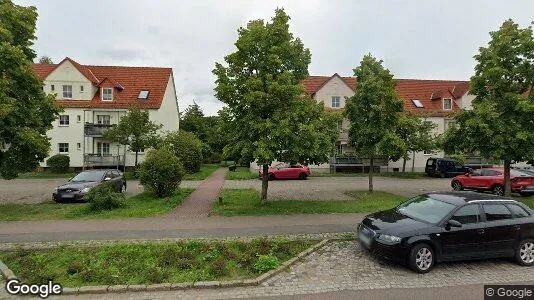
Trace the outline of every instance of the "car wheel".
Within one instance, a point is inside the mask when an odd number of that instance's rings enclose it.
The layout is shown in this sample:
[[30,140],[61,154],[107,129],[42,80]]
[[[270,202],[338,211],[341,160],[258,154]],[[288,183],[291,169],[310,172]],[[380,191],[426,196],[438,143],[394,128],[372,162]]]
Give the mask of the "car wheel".
[[462,184],[458,181],[454,181],[452,184],[452,186],[453,190],[458,191],[462,191],[463,189],[463,188]]
[[273,174],[268,174],[268,180],[272,180],[271,181],[275,179],[275,175]]
[[307,176],[305,173],[300,173],[298,178],[301,180],[306,180]]
[[534,265],[534,240],[530,239],[526,239],[528,240],[523,240],[519,245],[516,251],[516,259],[517,263],[523,266],[530,266]]
[[414,271],[418,273],[426,273],[430,271],[433,266],[435,262],[435,258],[433,248],[427,244],[418,244],[412,248],[409,255],[408,261],[410,268]]
[[501,185],[497,185],[495,186],[494,186],[492,190],[493,194],[501,196],[505,195],[504,194],[504,187]]
[[125,193],[127,189],[127,187],[125,183],[123,184],[122,184],[120,192],[123,193]]

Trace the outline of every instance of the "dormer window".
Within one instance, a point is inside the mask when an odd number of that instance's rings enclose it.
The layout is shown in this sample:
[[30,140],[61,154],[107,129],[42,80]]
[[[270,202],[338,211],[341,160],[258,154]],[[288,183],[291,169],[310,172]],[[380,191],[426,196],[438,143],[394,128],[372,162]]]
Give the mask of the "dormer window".
[[443,109],[446,110],[452,110],[452,99],[448,98],[444,99],[443,100]]
[[419,99],[412,99],[413,104],[418,108],[422,108],[424,107],[422,103]]
[[63,98],[67,99],[71,99],[72,97],[72,85],[63,85]]
[[111,88],[102,88],[102,100],[105,101],[112,101],[113,99],[113,89]]
[[148,98],[149,92],[148,90],[142,90],[139,92],[138,99],[140,99],[144,100]]

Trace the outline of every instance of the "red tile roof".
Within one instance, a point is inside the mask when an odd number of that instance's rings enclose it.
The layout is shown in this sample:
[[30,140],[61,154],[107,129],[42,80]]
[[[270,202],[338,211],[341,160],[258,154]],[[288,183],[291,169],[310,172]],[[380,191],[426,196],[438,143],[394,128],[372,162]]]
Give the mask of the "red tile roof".
[[[469,89],[469,81],[430,80],[408,79],[397,79],[396,91],[399,96],[404,102],[405,110],[411,112],[419,114],[436,115],[447,115],[450,111],[443,110],[443,104],[442,99],[449,98],[453,99],[453,111],[459,110],[459,107],[454,100],[458,99],[464,95]],[[304,88],[307,93],[313,95],[325,85],[333,76],[339,76],[354,92],[356,84],[356,78],[352,77],[343,77],[336,74],[332,76],[310,76],[303,81]],[[423,104],[423,108],[417,108],[411,99],[418,99]]]
[[[101,101],[101,90],[97,91],[92,100],[59,100],[55,101],[62,107],[77,108],[122,108],[126,109],[135,106],[145,109],[159,109],[163,100],[164,95],[172,72],[172,68],[142,67],[108,66],[103,66],[81,65],[67,57],[63,61],[58,64],[34,64],[33,68],[38,77],[43,81],[51,73],[62,63],[67,60],[71,62],[76,68],[81,73],[96,86],[101,87],[110,87],[114,88],[113,95],[113,101]],[[141,90],[149,90],[149,97],[145,100],[138,99],[138,95]]]

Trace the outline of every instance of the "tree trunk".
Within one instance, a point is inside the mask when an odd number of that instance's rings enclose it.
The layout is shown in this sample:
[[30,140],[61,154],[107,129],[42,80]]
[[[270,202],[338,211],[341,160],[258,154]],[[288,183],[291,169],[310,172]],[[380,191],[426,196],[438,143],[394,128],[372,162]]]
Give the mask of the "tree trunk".
[[402,173],[405,173],[407,159],[406,156],[403,156],[403,162],[402,169]]
[[412,173],[416,171],[414,171],[415,159],[415,151],[411,152],[413,153],[412,156],[412,166],[411,171]]
[[269,177],[268,171],[269,167],[269,165],[265,164],[263,165],[262,166],[262,172],[263,176],[262,181],[261,200],[262,205],[263,204],[266,202],[267,198],[268,185]]
[[373,192],[373,181],[374,163],[374,158],[370,158],[369,181],[369,192]]
[[504,196],[509,197],[511,196],[511,188],[510,173],[510,169],[511,161],[509,160],[504,160]]
[[136,150],[135,155],[134,174],[133,172],[134,177],[137,175],[136,170],[137,172],[138,158],[138,150]]

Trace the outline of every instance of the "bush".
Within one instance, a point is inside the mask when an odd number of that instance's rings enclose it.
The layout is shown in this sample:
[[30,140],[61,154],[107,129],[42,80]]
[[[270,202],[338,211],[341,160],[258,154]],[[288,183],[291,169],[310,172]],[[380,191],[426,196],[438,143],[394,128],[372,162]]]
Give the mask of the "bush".
[[142,185],[146,188],[154,193],[158,197],[164,197],[171,196],[175,191],[179,185],[184,174],[184,169],[180,160],[172,151],[166,148],[155,150],[151,150],[147,155],[144,161],[139,166],[137,174]]
[[106,183],[99,185],[92,188],[89,191],[83,198],[89,203],[88,210],[93,211],[111,210],[125,206],[125,198],[124,194],[116,192],[114,188],[111,184]]
[[70,166],[70,157],[66,155],[61,154],[57,154],[47,159],[46,164],[49,168],[51,172],[56,173],[66,173],[68,170]]
[[267,254],[269,255],[260,255],[259,254],[258,259],[254,265],[254,269],[256,272],[261,273],[269,271],[275,269],[280,266],[280,262],[277,257],[271,254]]
[[173,153],[180,159],[186,172],[191,174],[199,172],[202,162],[202,142],[195,134],[181,130],[167,134],[164,141],[164,145],[168,146]]
[[221,161],[220,165],[222,166],[220,167],[228,167],[234,165],[236,165],[235,161]]

